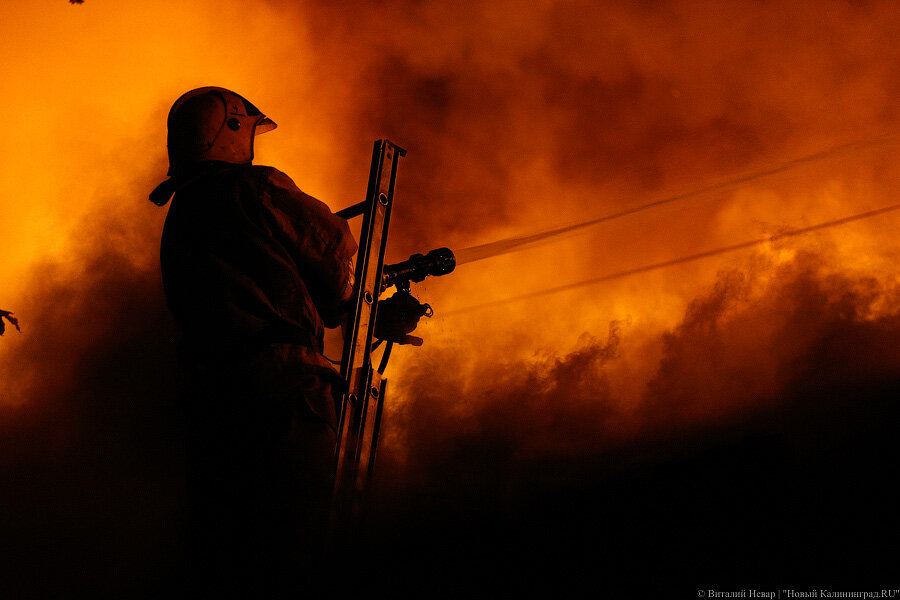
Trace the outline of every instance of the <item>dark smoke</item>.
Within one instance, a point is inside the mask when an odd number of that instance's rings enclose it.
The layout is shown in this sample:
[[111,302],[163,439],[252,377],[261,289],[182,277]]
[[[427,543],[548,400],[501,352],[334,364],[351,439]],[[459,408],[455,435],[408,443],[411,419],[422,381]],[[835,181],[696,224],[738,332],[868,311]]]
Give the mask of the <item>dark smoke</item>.
[[[310,24],[315,45],[343,48],[340,53],[319,57],[322,68],[356,93],[352,122],[346,126],[347,148],[355,138],[390,137],[410,150],[397,207],[405,243],[414,249],[432,244],[464,247],[494,225],[513,221],[529,232],[539,228],[517,221],[522,209],[541,200],[509,193],[511,178],[545,162],[559,187],[581,186],[593,190],[593,199],[582,203],[583,215],[623,210],[621,199],[653,192],[693,189],[699,184],[757,170],[821,149],[816,139],[844,142],[897,129],[896,103],[874,89],[896,89],[897,49],[888,41],[900,28],[900,15],[890,3],[799,2],[780,10],[764,3],[611,2],[568,1],[528,6],[482,1],[451,8],[420,2],[362,3],[347,12],[345,3],[310,3],[300,17]],[[876,46],[884,60],[871,60]],[[567,222],[550,212],[551,223]],[[365,164],[365,156],[357,156],[352,164]]]
[[[585,334],[580,347],[568,355],[521,362],[505,361],[503,356],[471,355],[476,366],[472,379],[461,379],[454,367],[461,364],[458,348],[422,348],[422,356],[405,374],[411,400],[390,417],[407,442],[397,445],[409,454],[398,467],[408,470],[398,480],[427,489],[443,488],[465,492],[453,477],[478,478],[471,466],[490,471],[476,487],[507,486],[533,461],[585,458],[646,435],[712,425],[731,419],[739,421],[764,411],[791,411],[791,400],[807,393],[806,386],[819,387],[815,374],[831,379],[885,381],[900,375],[900,337],[900,287],[865,278],[859,279],[833,272],[820,256],[803,252],[791,263],[766,269],[722,272],[714,288],[691,303],[678,326],[655,341],[662,357],[637,406],[624,404],[611,393],[606,368],[617,359],[618,348],[629,345],[628,326],[614,321],[605,340]],[[490,461],[478,461],[479,444],[491,444]],[[887,314],[879,314],[880,307],[889,307]],[[506,476],[501,481],[494,469]]]
[[85,271],[73,275],[65,265],[47,261],[35,267],[27,301],[28,326],[4,370],[5,403],[0,404],[0,486],[3,537],[10,550],[3,562],[0,590],[12,597],[45,597],[62,592],[76,597],[88,592],[120,598],[174,570],[181,547],[178,524],[182,510],[182,462],[179,412],[175,403],[174,330],[166,310],[156,264],[136,264],[126,242],[137,236],[142,244],[151,244],[135,223],[109,218],[82,226],[83,241],[71,256]]
[[[835,273],[819,256],[803,252],[794,261],[771,270],[722,272],[714,288],[690,304],[680,324],[657,340],[663,357],[635,407],[622,402],[611,389],[609,372],[621,347],[629,345],[628,326],[613,322],[607,341],[586,336],[580,348],[566,357],[496,365],[503,357],[478,356],[475,376],[464,386],[456,375],[457,349],[430,349],[410,372],[411,398],[388,422],[402,432],[403,441],[383,455],[379,477],[383,519],[377,533],[402,548],[442,539],[438,555],[447,571],[460,572],[459,586],[466,590],[476,576],[513,577],[513,588],[560,590],[597,576],[608,586],[689,590],[712,577],[720,584],[748,585],[746,580],[836,583],[886,580],[891,558],[875,543],[889,539],[898,523],[892,499],[882,486],[900,458],[891,437],[900,416],[900,286]],[[421,557],[401,552],[403,558],[437,577]]]
[[[537,592],[544,583],[557,595],[585,581],[601,597],[614,582],[664,587],[668,596],[693,597],[705,585],[828,585],[838,579],[855,589],[879,585],[896,568],[876,548],[897,536],[894,497],[883,491],[899,465],[894,440],[900,382],[898,295],[889,274],[847,276],[821,252],[777,267],[728,272],[694,301],[674,328],[638,343],[626,323],[587,333],[568,355],[552,348],[530,362],[502,354],[528,336],[495,339],[489,329],[477,343],[429,340],[404,374],[404,402],[391,405],[379,464],[369,563],[381,569],[372,585],[399,593],[404,584],[428,582],[417,594]],[[900,90],[900,13],[893,2],[508,2],[432,3],[428,2],[273,2],[285,31],[302,30],[321,106],[335,102],[333,169],[347,181],[328,198],[360,199],[373,138],[389,137],[410,151],[401,168],[389,262],[436,246],[465,247],[493,239],[497,227],[533,232],[584,214],[607,214],[627,208],[615,199],[666,195],[896,128]],[[133,258],[155,254],[160,224],[125,214],[85,226],[70,236],[85,242],[61,262],[36,265],[26,300],[12,304],[26,331],[1,338],[14,362],[3,365],[3,386],[17,400],[0,405],[0,537],[5,550],[0,585],[5,596],[167,597],[178,577],[182,504],[179,417],[174,398],[174,334],[163,303],[155,261]],[[656,262],[690,254],[667,222],[641,234],[659,244]],[[653,365],[650,379],[616,380],[623,354],[637,344]],[[685,238],[708,239],[714,213],[683,216]],[[894,197],[894,171],[872,168],[874,194]],[[146,160],[110,152],[109,170],[127,170]],[[176,77],[154,71],[167,91],[186,89],[187,70]],[[183,63],[208,64],[208,43]],[[538,305],[526,327],[551,321]],[[257,59],[252,46],[234,44],[249,64]],[[532,170],[548,181],[538,192],[530,188]],[[290,78],[290,56],[277,74],[278,85]],[[143,198],[157,181],[144,181],[131,198]],[[634,401],[619,395],[631,383],[640,387]],[[623,245],[614,260],[625,262],[631,246]],[[210,70],[231,74],[227,63]]]

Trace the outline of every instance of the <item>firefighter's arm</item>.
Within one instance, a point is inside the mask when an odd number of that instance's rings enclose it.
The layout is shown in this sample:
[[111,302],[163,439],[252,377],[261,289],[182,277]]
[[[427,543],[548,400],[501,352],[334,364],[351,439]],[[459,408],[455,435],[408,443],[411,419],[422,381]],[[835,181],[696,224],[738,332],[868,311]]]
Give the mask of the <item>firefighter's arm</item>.
[[357,245],[345,220],[333,214],[325,204],[301,191],[288,176],[275,169],[266,169],[271,191],[263,201],[268,203],[273,227],[300,270],[314,303],[326,326],[335,327],[340,324],[341,317],[349,308],[348,303],[352,298],[354,285],[353,258],[357,250]]

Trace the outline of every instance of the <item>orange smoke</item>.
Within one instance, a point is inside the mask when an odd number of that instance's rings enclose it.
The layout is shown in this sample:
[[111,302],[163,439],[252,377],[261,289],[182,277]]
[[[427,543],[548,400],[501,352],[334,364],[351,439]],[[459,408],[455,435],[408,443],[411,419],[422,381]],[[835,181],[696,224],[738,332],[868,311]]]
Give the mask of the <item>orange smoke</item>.
[[[0,475],[17,483],[0,493],[20,523],[12,539],[66,538],[60,553],[96,547],[128,577],[163,568],[178,540],[171,523],[177,521],[179,457],[173,352],[175,333],[165,311],[157,268],[158,239],[164,217],[145,197],[165,173],[165,115],[173,99],[190,88],[215,84],[239,91],[280,124],[276,132],[257,141],[257,162],[284,169],[303,189],[339,209],[363,198],[372,140],[386,136],[409,151],[400,167],[388,262],[436,247],[467,248],[572,224],[702,188],[857,140],[875,139],[898,130],[900,8],[891,2],[697,2],[481,1],[462,4],[394,2],[87,1],[77,6],[61,1],[10,4],[0,25],[1,89],[10,125],[0,169],[0,256],[0,308],[15,311],[23,330],[0,337]],[[897,378],[899,217],[891,213],[793,237],[776,235],[895,204],[900,181],[895,142],[819,159],[592,227],[577,236],[460,266],[453,275],[420,284],[414,292],[435,307],[436,317],[420,327],[426,346],[395,351],[390,368],[379,494],[390,499],[424,490],[488,489],[513,498],[547,476],[541,464],[588,464],[630,445],[741,423],[812,402],[824,379],[834,388]],[[603,277],[771,236],[767,243],[611,280]],[[60,481],[94,528],[79,539],[78,528],[44,481]],[[126,551],[108,542],[111,530],[125,530],[135,542]],[[63,579],[103,578],[106,574],[53,567]],[[598,284],[500,303],[590,279]],[[57,508],[48,519],[32,508],[42,501]],[[558,477],[588,477],[575,467]],[[158,563],[142,562],[147,547]],[[484,303],[485,310],[451,314]]]

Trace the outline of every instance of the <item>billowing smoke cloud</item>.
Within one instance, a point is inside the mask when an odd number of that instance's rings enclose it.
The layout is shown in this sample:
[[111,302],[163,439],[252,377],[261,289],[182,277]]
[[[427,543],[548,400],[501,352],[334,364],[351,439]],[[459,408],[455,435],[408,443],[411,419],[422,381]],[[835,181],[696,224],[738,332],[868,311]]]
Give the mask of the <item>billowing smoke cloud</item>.
[[110,217],[82,225],[87,241],[70,245],[71,258],[80,266],[76,276],[64,266],[48,261],[36,266],[25,299],[29,317],[26,330],[14,342],[2,370],[5,402],[0,403],[0,464],[4,538],[11,548],[4,566],[4,588],[11,594],[86,593],[88,589],[128,595],[133,586],[153,581],[155,573],[173,571],[180,549],[177,525],[183,512],[183,467],[179,410],[176,405],[175,332],[165,308],[156,267],[129,255],[130,243],[153,244],[149,238],[134,240],[133,224]]
[[[889,4],[866,5],[796,3],[783,11],[751,3],[636,3],[542,2],[523,7],[518,2],[476,2],[453,8],[426,3],[358,6],[350,13],[340,4],[324,3],[305,13],[327,26],[313,28],[314,42],[328,48],[340,43],[346,50],[320,59],[357,98],[351,132],[390,136],[410,147],[416,168],[404,173],[403,190],[412,197],[403,214],[431,235],[439,231],[452,241],[453,228],[466,227],[461,240],[509,220],[533,230],[535,213],[560,221],[584,208],[605,208],[623,194],[692,185],[756,165],[791,158],[825,139],[843,139],[880,131],[897,121],[890,88],[896,85],[891,69],[898,57],[888,41],[899,23]],[[359,18],[369,27],[353,27]]]
[[[576,349],[563,357],[547,353],[533,360],[505,361],[502,356],[479,356],[477,342],[462,348],[456,346],[435,348],[404,372],[409,399],[393,417],[409,455],[393,479],[423,488],[461,489],[457,477],[477,482],[476,488],[496,485],[514,495],[519,492],[514,483],[535,461],[575,461],[639,440],[722,425],[794,408],[791,403],[823,387],[896,382],[900,355],[896,342],[900,323],[900,289],[895,281],[886,284],[873,278],[852,278],[834,271],[816,255],[801,252],[792,262],[749,271],[722,271],[712,288],[689,304],[679,325],[660,336],[643,341],[630,339],[631,324],[612,321],[605,337],[583,334]],[[620,379],[634,373],[624,348],[637,345],[636,351],[656,358],[652,372],[641,380],[639,398],[623,397]],[[459,353],[468,354],[472,365],[463,375],[445,366],[460,364]],[[837,402],[856,400],[856,395],[844,398],[837,394]]]
[[[878,549],[897,527],[892,498],[879,489],[899,458],[893,443],[900,389],[900,287],[868,277],[853,278],[834,271],[816,254],[801,253],[792,262],[760,269],[722,271],[713,287],[690,303],[677,327],[649,341],[630,339],[629,323],[611,322],[607,337],[582,336],[577,348],[566,356],[543,355],[532,361],[478,356],[460,378],[458,353],[479,353],[478,343],[432,349],[426,360],[405,371],[408,398],[390,418],[398,437],[379,466],[377,500],[381,513],[372,548],[394,547],[416,582],[433,582],[458,572],[453,589],[469,589],[485,578],[496,592],[513,589],[526,594],[572,589],[601,576],[600,591],[692,589],[714,576],[719,585],[743,586],[750,570],[760,578],[851,583],[883,578],[891,559]],[[651,373],[642,373],[626,349],[638,345],[631,351],[658,358]],[[638,376],[641,393],[633,398],[625,378]],[[424,558],[415,547],[439,539]]]
[[[144,199],[164,172],[164,112],[179,93],[200,85],[223,85],[246,95],[280,125],[257,143],[257,162],[277,166],[336,209],[362,199],[372,139],[387,136],[410,152],[401,163],[389,261],[435,247],[466,248],[595,218],[773,166],[854,140],[877,138],[897,129],[900,10],[891,2],[541,2],[487,1],[459,4],[398,2],[128,3],[33,8],[20,3],[0,26],[5,61],[0,85],[11,114],[23,116],[7,143],[17,151],[0,164],[0,249],[9,268],[0,275],[0,307],[17,312],[23,330],[0,338],[0,441],[4,537],[17,549],[6,581],[33,591],[40,564],[49,589],[104,588],[118,595],[176,577],[182,501],[173,329],[163,304],[155,257],[163,215]],[[377,481],[375,522],[385,556],[405,556],[421,568],[435,555],[397,549],[443,546],[437,557],[456,567],[516,574],[551,564],[572,577],[605,558],[614,566],[684,565],[680,581],[741,580],[741,564],[755,561],[757,575],[791,572],[760,563],[805,564],[800,544],[767,545],[793,533],[825,548],[829,539],[873,542],[859,531],[894,531],[884,501],[847,491],[872,486],[897,460],[887,443],[898,384],[897,217],[888,215],[634,276],[466,313],[457,310],[697,254],[895,204],[900,176],[892,145],[810,163],[739,188],[721,189],[590,229],[582,236],[459,267],[453,275],[420,285],[415,292],[435,307],[437,317],[421,327],[427,345],[396,352],[389,370],[389,402]],[[732,543],[745,550],[715,554]]]

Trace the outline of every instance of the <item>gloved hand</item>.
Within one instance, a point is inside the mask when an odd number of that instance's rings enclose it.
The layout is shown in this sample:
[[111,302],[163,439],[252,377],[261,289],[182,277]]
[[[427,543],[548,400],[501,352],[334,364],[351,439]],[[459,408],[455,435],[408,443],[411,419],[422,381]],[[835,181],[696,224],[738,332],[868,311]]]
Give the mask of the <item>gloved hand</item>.
[[421,303],[407,292],[399,291],[389,298],[379,301],[377,310],[375,336],[380,339],[401,344],[410,344],[416,346],[421,346],[423,342],[422,338],[409,335],[416,328],[421,316],[430,316],[431,309],[429,305]]

